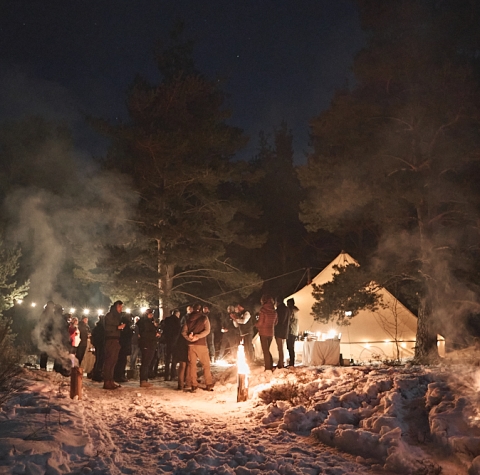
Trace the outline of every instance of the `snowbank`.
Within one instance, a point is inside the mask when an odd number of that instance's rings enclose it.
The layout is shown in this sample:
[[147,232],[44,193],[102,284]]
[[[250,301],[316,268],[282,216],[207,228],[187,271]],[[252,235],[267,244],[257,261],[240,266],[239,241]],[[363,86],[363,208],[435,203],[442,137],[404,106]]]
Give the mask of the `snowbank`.
[[236,368],[214,368],[216,384],[214,393],[201,391],[194,394],[175,391],[176,382],[155,382],[152,389],[140,390],[137,382],[126,383],[120,390],[108,392],[101,389],[101,384],[84,380],[84,397],[81,401],[68,399],[69,380],[55,373],[26,371],[23,378],[26,387],[2,407],[0,414],[0,474],[86,474],[154,473],[309,474],[363,474],[378,470],[385,473],[422,474],[446,473],[480,475],[480,426],[479,401],[480,371],[472,367],[457,366],[453,367],[351,367],[293,368],[265,372],[261,367],[253,368],[250,378],[250,399],[243,403],[236,403]]

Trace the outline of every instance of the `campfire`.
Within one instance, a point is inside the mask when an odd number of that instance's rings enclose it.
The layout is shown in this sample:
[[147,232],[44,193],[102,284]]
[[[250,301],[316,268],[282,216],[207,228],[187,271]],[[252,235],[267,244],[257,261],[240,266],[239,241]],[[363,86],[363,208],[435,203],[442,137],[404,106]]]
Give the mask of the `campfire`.
[[250,370],[246,360],[244,347],[243,342],[238,346],[237,359],[237,402],[242,402],[248,400],[248,377]]

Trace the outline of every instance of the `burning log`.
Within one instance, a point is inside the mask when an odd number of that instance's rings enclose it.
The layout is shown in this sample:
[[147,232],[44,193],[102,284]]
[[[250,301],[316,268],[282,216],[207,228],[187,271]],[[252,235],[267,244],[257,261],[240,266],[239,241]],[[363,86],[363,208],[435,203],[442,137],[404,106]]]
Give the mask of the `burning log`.
[[244,347],[241,343],[238,348],[237,357],[237,402],[245,402],[248,398],[248,375],[250,371],[249,367],[246,361]]
[[70,375],[71,379],[70,384],[70,398],[73,399],[77,396],[80,400],[82,397],[82,389],[83,373],[83,369],[77,366],[72,366]]

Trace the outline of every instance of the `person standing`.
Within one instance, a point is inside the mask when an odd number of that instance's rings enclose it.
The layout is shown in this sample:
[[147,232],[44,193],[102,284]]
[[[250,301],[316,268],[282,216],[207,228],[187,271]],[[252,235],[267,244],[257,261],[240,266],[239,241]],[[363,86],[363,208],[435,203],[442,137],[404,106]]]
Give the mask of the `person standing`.
[[236,362],[239,343],[240,339],[238,325],[235,319],[235,308],[232,304],[227,307],[227,314],[222,321],[222,339],[218,359],[222,360],[226,352],[230,352],[230,359]]
[[168,317],[164,320],[162,337],[164,338],[165,344],[165,381],[172,381],[176,376],[175,348],[181,332],[180,317],[180,309],[174,309]]
[[268,295],[262,295],[261,302],[262,305],[259,312],[259,318],[255,325],[258,331],[259,336],[264,357],[264,362],[265,370],[273,370],[273,359],[269,349],[274,336],[274,328],[277,322],[277,313],[274,306],[274,299]]
[[211,315],[209,307],[205,304],[203,307],[203,312],[208,318],[210,322],[210,333],[206,336],[207,346],[209,351],[209,355],[211,363],[215,363],[215,357],[216,353],[215,346],[215,342],[216,318]]
[[95,361],[94,366],[92,372],[92,380],[98,382],[103,382],[103,370],[105,355],[105,316],[99,315],[98,319],[95,326],[92,331],[91,338],[91,342],[95,350]]
[[114,371],[114,380],[118,383],[129,381],[126,377],[126,369],[128,356],[131,355],[133,330],[132,329],[134,322],[133,318],[131,314],[122,314],[121,321],[124,325],[124,326],[120,333],[120,337],[119,341],[120,345],[120,349]]
[[40,369],[47,371],[48,356],[54,356],[46,351],[53,347],[52,343],[54,339],[55,317],[55,303],[52,301],[48,301],[45,306],[33,335],[38,341],[38,345],[42,350],[40,354]]
[[147,388],[152,387],[152,384],[148,382],[149,373],[152,360],[156,351],[160,334],[158,327],[154,319],[154,313],[152,309],[147,309],[144,316],[140,318],[137,324],[139,341],[139,346],[141,353],[140,383],[140,387]]
[[186,308],[186,314],[181,317],[180,322],[182,329],[185,324],[187,319],[191,314],[193,311],[193,307],[192,305],[188,305]]
[[174,361],[173,368],[175,368],[178,362],[178,381],[177,390],[184,390],[187,377],[188,353],[188,344],[186,339],[180,334],[179,338],[177,340],[174,350]]
[[137,361],[140,354],[139,342],[138,335],[138,329],[137,324],[140,318],[137,315],[134,319],[132,327],[131,326],[132,332],[132,343],[131,348],[130,361],[129,366],[131,371],[136,371]]
[[88,318],[85,314],[81,319],[78,325],[79,336],[80,338],[80,342],[77,348],[76,355],[80,368],[87,349],[88,343],[88,339],[90,335],[90,328],[88,324]]
[[240,337],[243,342],[245,353],[246,358],[249,365],[253,365],[254,361],[253,338],[254,327],[253,326],[253,320],[250,313],[239,303],[235,307],[235,320],[238,326]]
[[72,317],[68,328],[70,341],[70,348],[69,353],[75,355],[76,355],[78,344],[79,346],[80,340],[80,333],[78,327],[78,318],[76,317]]
[[204,372],[205,382],[207,391],[213,391],[213,380],[210,369],[210,360],[206,341],[206,337],[210,331],[210,323],[208,317],[202,313],[202,305],[198,303],[193,305],[193,311],[188,317],[185,324],[182,329],[182,336],[187,340],[188,346],[187,384],[187,386],[191,386],[191,392],[195,392],[198,388],[197,373],[197,360],[199,360]]
[[105,354],[103,371],[104,375],[104,384],[103,388],[109,390],[118,389],[119,385],[115,384],[114,379],[114,371],[120,349],[120,333],[125,328],[125,324],[122,320],[123,301],[117,300],[110,308],[109,312],[105,316]]
[[282,299],[279,298],[277,302],[277,323],[274,329],[274,335],[278,350],[278,359],[277,368],[284,368],[284,349],[287,338],[288,338],[291,312],[289,308],[285,304]]
[[290,310],[291,314],[290,318],[289,333],[287,340],[287,349],[289,353],[289,361],[288,366],[295,366],[295,341],[297,340],[299,332],[299,328],[298,315],[299,309],[295,306],[295,302],[293,298],[287,299],[287,306]]

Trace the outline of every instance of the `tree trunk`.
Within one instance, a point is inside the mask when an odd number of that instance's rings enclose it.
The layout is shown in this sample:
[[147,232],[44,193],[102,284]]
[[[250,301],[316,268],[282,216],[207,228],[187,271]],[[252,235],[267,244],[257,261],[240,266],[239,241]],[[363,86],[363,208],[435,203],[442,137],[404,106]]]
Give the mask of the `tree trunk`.
[[414,362],[417,364],[429,364],[437,362],[439,358],[437,346],[437,337],[436,332],[432,330],[433,313],[431,299],[431,297],[426,297],[422,299],[419,307],[418,316],[416,339],[415,353]]
[[157,268],[158,276],[159,304],[160,320],[165,314],[165,316],[169,314],[169,308],[167,308],[170,304],[171,291],[172,291],[175,266],[171,264],[163,264],[162,257],[163,252],[162,249],[161,240],[157,238]]
[[425,197],[417,207],[417,213],[421,254],[422,270],[424,281],[424,295],[421,299],[418,311],[418,315],[416,341],[414,362],[418,364],[430,364],[438,361],[439,358],[437,346],[437,333],[433,330],[434,308],[434,301],[433,296],[436,292],[436,283],[430,262],[433,259],[430,240],[428,239],[430,228],[427,226],[429,213],[428,199]]

